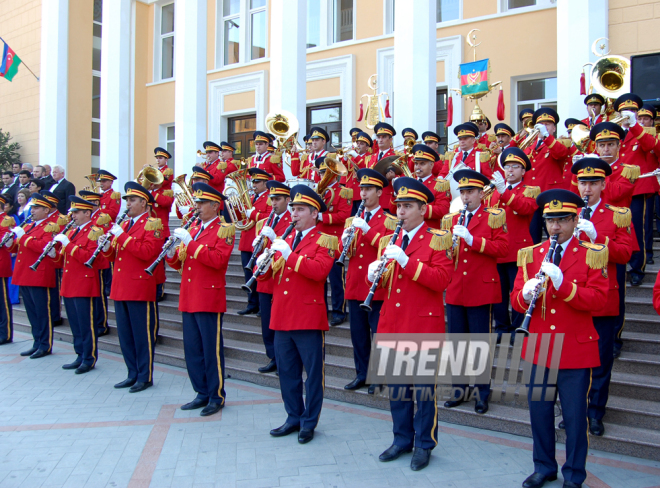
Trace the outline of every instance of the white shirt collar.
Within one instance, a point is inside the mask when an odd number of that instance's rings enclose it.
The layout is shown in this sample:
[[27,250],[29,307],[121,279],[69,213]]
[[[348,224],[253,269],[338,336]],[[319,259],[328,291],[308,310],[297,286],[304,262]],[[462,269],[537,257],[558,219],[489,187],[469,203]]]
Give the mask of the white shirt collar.
[[372,218],[373,218],[374,215],[380,210],[381,206],[379,204],[378,206],[371,210],[367,210],[366,207],[364,213],[365,216],[368,211],[370,213]]
[[478,212],[481,206],[480,204],[477,208],[471,211],[469,210],[466,211],[466,218],[467,220],[467,215],[471,214],[474,215]]
[[[317,226],[314,226],[302,231],[302,235],[301,240],[312,230]],[[295,237],[294,238],[295,240]]]
[[429,175],[425,177],[421,178],[422,183],[423,182],[425,182],[434,175],[431,175],[433,174]]
[[147,214],[147,212],[146,212],[143,213],[138,216],[131,219],[134,225],[143,215]]
[[518,183],[509,184],[506,186],[511,186],[512,188],[512,189],[517,187],[518,185],[522,183],[522,179],[521,181],[516,182]]
[[599,199],[597,203],[592,206],[589,206],[589,207],[591,210],[591,214],[593,215],[598,207],[602,199]]
[[200,230],[200,232],[203,230],[215,221],[218,217],[215,217],[209,221],[205,223],[202,223]]
[[91,224],[91,220],[85,223],[80,226],[78,226],[78,229],[81,230],[85,228],[88,224]]
[[562,249],[561,256],[563,259],[563,254],[565,253],[566,249],[568,249],[573,238],[572,234],[571,236],[568,240],[561,244],[557,244],[557,246],[556,250],[560,245]]
[[403,230],[403,232],[404,236],[408,236],[409,240],[409,246],[416,234],[421,228],[425,223],[423,222],[411,231],[409,232],[405,230]]
[[278,215],[279,214],[275,214],[273,221],[274,220],[278,218],[281,220],[288,212],[289,212],[288,207],[285,211]]

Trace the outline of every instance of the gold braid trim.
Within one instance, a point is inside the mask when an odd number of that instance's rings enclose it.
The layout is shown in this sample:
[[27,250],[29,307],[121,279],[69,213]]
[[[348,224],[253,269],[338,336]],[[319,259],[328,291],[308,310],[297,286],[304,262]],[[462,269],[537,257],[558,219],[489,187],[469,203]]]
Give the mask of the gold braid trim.
[[104,226],[110,223],[111,219],[110,215],[105,213],[101,213],[96,223],[98,225],[104,225]]
[[286,261],[283,256],[280,256],[276,261],[272,263],[272,269],[273,277],[280,269],[284,268]]
[[95,226],[92,226],[89,233],[88,234],[88,239],[92,241],[98,241],[101,235],[104,235],[104,231],[100,228]]
[[378,251],[377,255],[379,260],[381,257],[381,255],[383,251],[387,246],[391,240],[391,236],[388,235],[383,237],[379,240]]
[[609,259],[609,253],[606,245],[580,241],[580,246],[587,248],[586,263],[590,269],[604,269],[607,267]]
[[450,190],[450,184],[447,180],[442,178],[438,178],[437,180],[436,178],[436,184],[434,188],[435,191],[440,192],[445,192]]
[[67,215],[62,215],[61,213],[58,217],[57,221],[57,225],[62,226],[64,226],[69,223],[70,219]]
[[396,228],[398,220],[397,218],[388,214],[385,215],[386,219],[384,225],[387,230],[392,230],[393,232]]
[[657,133],[656,132],[656,128],[654,127],[644,127],[644,133],[648,134],[654,137],[656,137]]
[[256,224],[255,229],[257,236],[261,233],[261,231],[265,225],[267,219],[266,218],[259,220]]
[[162,230],[163,226],[162,221],[158,218],[148,218],[146,223],[145,226],[145,230],[148,231],[153,231]]
[[121,197],[121,193],[116,191],[113,191],[111,195],[111,199],[115,200],[119,200]]
[[627,179],[632,182],[636,181],[641,174],[641,170],[639,166],[635,165],[622,164],[623,170],[622,168],[621,176]]
[[483,163],[488,162],[490,161],[491,155],[490,151],[483,150],[485,151],[481,152],[480,151],[479,158],[480,162]]
[[299,158],[300,162],[301,165],[305,163],[306,162],[308,158],[308,154],[307,153],[303,153]]
[[490,228],[495,229],[501,228],[505,225],[506,221],[506,213],[504,209],[496,208],[486,208],[485,211],[489,213],[488,224]]
[[343,228],[347,229],[351,227],[354,217],[348,217],[345,222],[345,227]]
[[282,158],[280,153],[276,152],[277,153],[273,153],[270,158],[270,161],[275,164],[281,164]]
[[536,199],[541,192],[541,191],[540,187],[536,186],[526,186],[524,191],[523,192],[523,196],[528,198],[532,198]]
[[163,193],[164,196],[169,197],[173,197],[174,195],[174,194],[173,190],[164,190]]
[[236,230],[234,224],[231,224],[221,223],[219,228],[218,231],[217,236],[222,239],[224,239],[235,236]]
[[184,262],[186,260],[187,256],[187,246],[182,243],[180,243],[179,248],[178,258],[180,262]]
[[52,222],[47,224],[44,228],[44,232],[53,233],[58,233],[60,230],[60,226],[57,224]]
[[168,177],[173,175],[173,170],[169,167],[162,172],[163,176]]
[[335,251],[339,249],[339,242],[337,237],[322,233],[321,232],[318,241],[317,239],[317,244],[327,249]]
[[618,228],[628,227],[631,225],[631,221],[632,215],[630,209],[626,207],[616,207],[608,204],[604,205],[609,209],[613,211],[613,221]]
[[428,229],[427,232],[431,233],[432,237],[429,245],[432,250],[439,251],[446,251],[452,247],[452,235],[450,231],[446,230]]
[[10,228],[15,226],[15,220],[13,217],[9,216],[5,216],[0,224],[0,226],[5,227],[10,227]]
[[353,197],[353,190],[354,189],[345,187],[341,189],[340,193],[340,197],[346,199],[352,199]]
[[449,213],[444,216],[441,223],[441,228],[444,230],[451,230],[452,225],[453,217],[459,214],[459,212],[455,212],[453,213]]

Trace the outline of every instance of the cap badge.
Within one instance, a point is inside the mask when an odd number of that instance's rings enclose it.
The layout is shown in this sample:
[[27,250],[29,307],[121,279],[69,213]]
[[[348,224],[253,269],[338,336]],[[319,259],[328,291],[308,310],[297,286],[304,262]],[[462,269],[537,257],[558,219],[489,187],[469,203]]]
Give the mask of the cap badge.
[[562,202],[558,200],[552,200],[549,205],[549,208],[552,210],[559,210],[563,208]]

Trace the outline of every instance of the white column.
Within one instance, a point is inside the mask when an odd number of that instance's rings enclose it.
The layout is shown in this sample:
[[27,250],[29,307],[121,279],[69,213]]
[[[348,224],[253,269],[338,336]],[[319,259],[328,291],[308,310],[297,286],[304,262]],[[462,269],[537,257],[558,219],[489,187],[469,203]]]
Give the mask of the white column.
[[68,107],[68,34],[69,0],[42,0],[41,46],[39,128],[39,163],[52,165],[57,164],[67,167]]
[[[436,0],[416,0],[412,2],[395,2],[396,28],[394,38],[394,69],[392,115],[396,123],[397,132],[406,127],[412,127],[420,134],[427,130],[434,130],[436,113]],[[399,133],[397,140],[402,140]]]
[[101,117],[100,166],[116,176],[115,190],[123,192],[124,183],[132,178],[131,160],[131,110],[130,106],[131,94],[130,90],[131,68],[131,0],[103,1],[103,21],[101,79],[101,99],[100,103]]
[[[207,95],[206,70],[207,10],[207,0],[178,0],[175,6],[175,109],[175,174],[191,173],[191,159],[207,138]],[[220,114],[209,114],[209,117],[220,117]]]
[[[581,119],[587,115],[586,108],[583,103],[584,96],[580,96],[580,74],[585,63],[594,62],[598,59],[591,51],[591,46],[596,39],[608,36],[608,0],[557,0],[557,90],[558,112],[562,121],[569,117]],[[589,89],[589,76],[586,67],[586,88]],[[565,133],[562,122],[557,133]]]

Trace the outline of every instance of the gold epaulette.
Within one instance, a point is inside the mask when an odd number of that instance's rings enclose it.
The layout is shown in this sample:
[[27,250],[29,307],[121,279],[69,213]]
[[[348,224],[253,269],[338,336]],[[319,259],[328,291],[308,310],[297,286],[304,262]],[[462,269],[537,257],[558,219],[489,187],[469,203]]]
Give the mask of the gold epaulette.
[[441,224],[441,229],[446,230],[451,230],[452,225],[453,217],[459,214],[459,212],[452,212],[454,213],[449,213],[445,215],[442,219]]
[[256,223],[255,228],[256,234],[259,235],[265,224],[267,220],[267,218],[265,218],[260,220]]
[[60,214],[58,217],[57,221],[57,225],[62,226],[63,226],[69,223],[70,219],[67,215]]
[[429,245],[432,250],[439,251],[445,251],[451,248],[452,244],[452,233],[448,230],[443,230],[428,228],[427,231],[432,234],[432,237]]
[[634,165],[622,164],[622,168],[621,176],[627,179],[632,182],[634,182],[638,179],[641,174],[640,166]]
[[351,227],[354,217],[348,217],[345,222],[345,227],[343,228],[347,229]]
[[217,233],[217,236],[222,239],[224,239],[235,236],[236,229],[233,223],[221,223]]
[[174,195],[174,194],[173,190],[164,190],[163,193],[164,196],[169,197],[173,197]]
[[481,151],[479,155],[479,159],[482,163],[490,161],[492,155],[491,155],[490,151]]
[[560,143],[566,147],[566,148],[570,148],[572,144],[572,140],[569,138],[565,138],[561,137],[563,138],[557,138],[556,141]]
[[88,235],[88,239],[92,241],[98,241],[98,240],[104,233],[103,229],[100,228],[95,226],[92,226]]
[[302,154],[299,159],[301,160],[300,161],[301,165],[306,162],[308,158],[308,154],[306,153]]
[[447,180],[443,178],[437,178],[436,180],[436,184],[434,188],[435,191],[440,192],[446,192],[450,190],[450,182]]
[[517,258],[517,266],[524,266],[529,263],[533,262],[533,250],[538,247],[544,243],[540,243],[535,245],[523,248],[518,251]]
[[488,141],[491,142],[496,142],[497,138],[496,135],[492,134],[489,134],[488,137]]
[[353,189],[351,188],[343,187],[340,192],[340,197],[346,199],[352,199],[353,197]]
[[618,228],[629,227],[631,224],[631,219],[632,215],[630,209],[626,207],[618,207],[607,204],[606,203],[605,207],[613,212],[613,221]]
[[644,127],[644,132],[654,137],[656,137],[657,133],[656,128],[654,127]]
[[106,225],[110,223],[111,219],[110,215],[102,212],[96,222],[97,225]]
[[479,151],[485,151],[487,148],[485,144],[479,143],[476,146],[476,150]]
[[168,177],[173,175],[173,171],[172,169],[168,167],[167,169],[162,172],[163,176]]
[[53,233],[57,233],[60,231],[60,227],[57,223],[49,222],[44,228],[44,232]]
[[607,267],[609,259],[609,254],[607,246],[603,244],[598,244],[584,241],[580,241],[580,246],[587,249],[586,260],[587,266],[592,269],[603,269]]
[[340,159],[337,157],[337,153],[336,152],[334,153],[328,153],[324,156],[327,158],[336,159]]
[[319,232],[320,235],[316,243],[321,246],[330,250],[335,251],[339,249],[339,242],[337,237],[326,234]]
[[115,200],[119,200],[121,197],[121,193],[116,191],[113,191],[111,195],[111,199]]
[[528,198],[532,198],[536,199],[541,192],[541,191],[540,187],[536,186],[525,186],[525,188],[523,192],[523,196]]
[[182,241],[179,246],[178,258],[180,262],[184,262],[186,260],[187,254],[187,247]]
[[282,159],[280,154],[276,153],[273,153],[270,157],[270,161],[275,164],[281,164]]
[[223,161],[219,161],[216,166],[222,171],[224,171],[227,167],[227,162]]
[[17,224],[15,224],[15,220],[13,217],[6,215],[0,224],[0,226],[5,227],[13,227]]
[[151,217],[147,219],[147,223],[145,225],[145,230],[148,231],[156,231],[161,230],[163,229],[163,225],[161,219],[152,217]]
[[447,161],[452,161],[455,153],[451,151],[446,151],[444,155],[444,160]]
[[283,268],[286,262],[286,261],[283,256],[280,255],[278,259],[274,262],[272,264],[272,272],[274,276],[279,270]]
[[489,213],[488,224],[490,228],[495,229],[501,228],[505,225],[506,221],[506,210],[499,208],[486,208],[485,211]]
[[396,217],[389,214],[385,214],[386,219],[384,223],[385,228],[389,230],[395,230],[398,222],[398,220]]
[[382,253],[385,248],[386,248],[390,241],[392,236],[388,235],[389,236],[384,236],[380,238],[378,248],[378,253],[377,253],[379,260],[380,258]]
[[267,206],[271,206],[272,208],[272,201],[270,196],[268,196],[267,201]]

